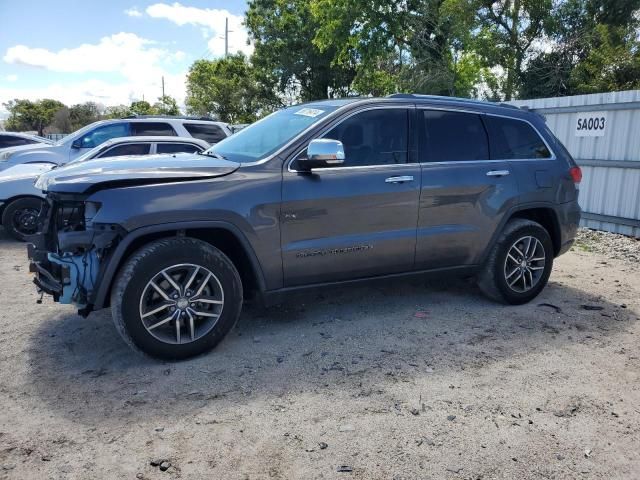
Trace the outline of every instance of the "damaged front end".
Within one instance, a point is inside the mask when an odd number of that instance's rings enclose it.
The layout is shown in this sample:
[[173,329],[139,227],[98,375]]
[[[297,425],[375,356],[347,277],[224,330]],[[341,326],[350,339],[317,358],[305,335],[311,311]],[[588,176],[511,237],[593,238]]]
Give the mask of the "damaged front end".
[[92,311],[94,298],[105,260],[121,234],[120,228],[115,225],[93,224],[93,218],[101,206],[97,203],[88,201],[80,195],[58,194],[50,193],[39,217],[39,233],[29,237],[28,253],[30,261],[30,271],[35,274],[34,282],[38,289],[39,293],[52,295],[55,301],[64,304],[73,304],[77,306],[81,315],[86,316]]

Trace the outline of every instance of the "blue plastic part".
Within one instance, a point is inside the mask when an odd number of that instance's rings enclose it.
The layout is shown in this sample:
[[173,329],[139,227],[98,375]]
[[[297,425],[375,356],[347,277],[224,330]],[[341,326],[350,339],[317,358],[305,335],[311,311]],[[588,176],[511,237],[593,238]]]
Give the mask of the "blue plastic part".
[[94,289],[95,284],[99,268],[99,261],[94,249],[81,255],[74,255],[67,252],[61,256],[53,253],[49,253],[48,257],[51,262],[55,263],[67,268],[69,272],[69,277],[68,281],[63,281],[63,291],[59,299],[59,303],[64,304],[74,304],[81,308],[86,307],[86,299]]

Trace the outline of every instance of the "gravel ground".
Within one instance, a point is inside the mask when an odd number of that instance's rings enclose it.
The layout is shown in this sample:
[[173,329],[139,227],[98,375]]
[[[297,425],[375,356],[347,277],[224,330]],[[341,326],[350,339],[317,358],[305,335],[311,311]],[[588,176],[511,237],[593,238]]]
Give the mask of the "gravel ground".
[[640,262],[640,240],[612,233],[601,231],[597,231],[583,228],[579,230],[578,236],[576,240],[576,248],[581,250],[594,252],[606,255],[612,258],[626,260],[632,262]]
[[30,479],[143,478],[289,479],[300,478],[353,479],[527,479],[532,478],[583,479],[639,478],[640,466],[640,321],[640,264],[606,246],[600,254],[591,234],[575,249],[558,260],[548,288],[531,304],[519,307],[501,306],[488,301],[467,281],[401,281],[294,296],[281,306],[263,310],[255,307],[245,310],[238,326],[214,352],[193,360],[173,364],[153,361],[132,353],[119,338],[106,311],[81,320],[71,309],[46,300],[39,306],[27,270],[24,245],[0,239],[0,366],[0,478]]

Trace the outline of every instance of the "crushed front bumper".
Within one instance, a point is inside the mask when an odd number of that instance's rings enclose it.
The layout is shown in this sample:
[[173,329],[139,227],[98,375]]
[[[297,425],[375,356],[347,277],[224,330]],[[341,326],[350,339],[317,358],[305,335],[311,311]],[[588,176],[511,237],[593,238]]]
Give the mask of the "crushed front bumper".
[[78,230],[68,230],[69,222],[60,221],[59,208],[49,201],[42,210],[39,220],[40,232],[28,238],[28,256],[30,260],[30,270],[34,275],[34,282],[39,292],[51,295],[55,301],[64,304],[73,304],[77,306],[81,314],[88,314],[92,308],[93,299],[101,269],[101,260],[104,256],[105,248],[110,245],[118,233],[112,229],[92,229],[83,224]]

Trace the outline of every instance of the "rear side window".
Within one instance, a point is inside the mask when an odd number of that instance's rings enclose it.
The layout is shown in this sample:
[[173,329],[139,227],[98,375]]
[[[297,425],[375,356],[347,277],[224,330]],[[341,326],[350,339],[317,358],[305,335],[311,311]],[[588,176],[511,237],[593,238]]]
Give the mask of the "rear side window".
[[158,143],[156,148],[156,152],[165,154],[178,153],[192,153],[201,152],[203,148],[201,148],[196,145],[184,143]]
[[422,110],[422,125],[419,125],[419,138],[420,158],[422,162],[439,162],[489,160],[489,151],[486,131],[479,115],[470,113],[429,110]]
[[508,118],[489,116],[488,114],[485,119],[490,140],[491,148],[491,158],[498,160],[550,158],[551,154],[545,143],[531,125],[523,121]]
[[25,145],[37,143],[35,141],[30,139],[19,137],[7,135],[0,135],[0,148],[5,148]]
[[211,124],[205,124],[185,123],[184,126],[191,136],[197,139],[203,140],[211,144],[215,144],[222,140],[227,136],[223,129],[217,125]]
[[131,155],[145,155],[149,154],[150,150],[150,143],[133,143],[129,144],[125,144],[116,146],[109,149],[105,152],[100,155],[100,158]]
[[177,135],[175,131],[172,126],[167,123],[159,122],[132,122],[131,127],[131,135],[136,136],[175,136]]

